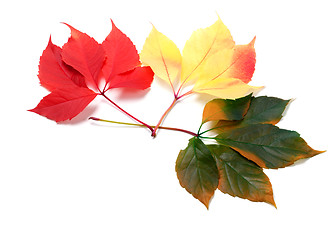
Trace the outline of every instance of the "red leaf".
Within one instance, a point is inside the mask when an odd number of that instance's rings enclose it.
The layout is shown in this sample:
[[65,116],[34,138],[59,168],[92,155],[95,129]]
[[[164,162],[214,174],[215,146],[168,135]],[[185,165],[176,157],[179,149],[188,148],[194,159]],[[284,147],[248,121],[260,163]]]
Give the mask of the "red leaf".
[[138,89],[147,89],[151,84],[153,80],[154,73],[150,67],[136,67],[136,68],[130,71],[112,77],[108,89],[115,88],[119,88],[124,87]]
[[135,47],[130,39],[115,26],[111,19],[112,27],[111,31],[102,44],[103,47],[106,53],[106,61],[104,65],[102,70],[106,80],[108,82],[116,75],[132,70],[136,67],[141,65],[138,53]]
[[80,73],[70,66],[64,63],[62,60],[61,54],[62,50],[57,46],[53,44],[50,37],[49,42],[40,59],[39,70],[39,74],[38,76],[40,80],[40,84],[44,87],[50,91],[52,91],[58,88],[64,88],[78,86],[82,87],[86,87],[84,77]]
[[99,44],[92,38],[86,34],[79,31],[71,26],[66,24],[71,30],[71,36],[68,41],[63,47],[62,57],[65,62],[77,70],[85,77],[87,85],[98,89],[99,85],[99,75],[103,65],[105,58],[105,52],[102,46]]
[[84,110],[84,108],[98,95],[90,89],[76,86],[71,88],[61,89],[57,89],[52,92],[48,95],[43,98],[37,106],[33,109],[29,110],[38,114],[46,117],[57,122],[68,120],[72,119],[74,117]]

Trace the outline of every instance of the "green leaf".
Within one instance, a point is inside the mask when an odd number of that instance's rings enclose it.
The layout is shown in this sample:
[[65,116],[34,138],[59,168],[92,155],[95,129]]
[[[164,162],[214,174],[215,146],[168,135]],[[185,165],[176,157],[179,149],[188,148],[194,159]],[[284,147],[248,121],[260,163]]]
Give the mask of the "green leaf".
[[282,117],[282,114],[290,100],[284,100],[279,98],[273,97],[262,96],[260,97],[252,98],[250,106],[241,124],[248,125],[246,124],[266,123],[275,125],[275,124],[279,122]]
[[253,161],[261,167],[266,168],[272,168],[274,169],[289,166],[299,159],[312,157],[322,152],[321,151],[317,151],[308,146],[306,142],[302,139],[298,133],[294,131],[284,130],[270,124],[253,124],[240,128],[232,129],[220,134],[216,137],[217,143],[230,147],[238,152],[245,157]]
[[276,207],[273,196],[272,186],[267,176],[259,166],[253,162],[245,158],[235,151],[227,147],[219,145],[206,145],[211,152],[216,161],[219,173],[219,184],[218,189],[224,193],[228,193],[232,196],[246,199],[257,202],[266,202],[271,204]]
[[259,97],[252,97],[251,102],[248,109],[246,114],[242,120],[238,121],[233,121],[221,120],[217,122],[213,129],[217,130],[217,132],[224,132],[229,129],[241,127],[251,124],[265,123],[274,125],[279,122],[285,109],[288,104],[290,100],[285,100],[278,98],[272,97],[263,96]]
[[207,103],[204,108],[203,113],[203,118],[202,122],[204,123],[209,121],[224,120],[240,120],[243,118],[247,111],[249,107],[251,100],[251,98],[252,94],[250,94],[244,97],[232,100],[228,99],[215,99]]
[[181,150],[177,158],[176,164],[176,168],[177,176],[182,187],[186,189],[190,193],[197,199],[203,203],[208,209],[209,205],[209,202],[214,193],[218,186],[218,179],[219,177],[217,168],[216,163],[211,153],[203,142],[199,139],[194,137],[190,139],[187,148],[183,150]]

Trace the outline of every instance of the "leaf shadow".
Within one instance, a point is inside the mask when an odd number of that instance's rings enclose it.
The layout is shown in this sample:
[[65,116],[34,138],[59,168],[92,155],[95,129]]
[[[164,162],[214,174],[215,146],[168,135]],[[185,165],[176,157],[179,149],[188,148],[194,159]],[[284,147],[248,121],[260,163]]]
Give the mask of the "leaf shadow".
[[91,116],[93,115],[97,108],[98,107],[94,105],[86,107],[81,113],[80,113],[75,117],[73,119],[58,123],[58,124],[65,125],[77,125],[82,123],[86,120]]

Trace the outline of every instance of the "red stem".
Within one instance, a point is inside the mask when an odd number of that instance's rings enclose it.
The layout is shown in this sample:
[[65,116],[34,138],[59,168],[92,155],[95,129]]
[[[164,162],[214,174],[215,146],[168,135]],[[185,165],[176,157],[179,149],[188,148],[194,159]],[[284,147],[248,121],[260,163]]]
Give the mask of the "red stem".
[[152,136],[155,137],[156,135],[157,128],[158,129],[163,127],[160,127],[161,124],[166,116],[171,110],[180,99],[193,93],[191,89],[190,91],[189,91],[184,94],[179,96],[174,94],[174,99],[170,106],[167,109],[161,117],[159,121],[152,132]]
[[[90,117],[89,120],[93,120],[97,121],[106,122],[112,123],[125,125],[132,126],[143,127],[147,127],[141,124],[130,123],[114,121],[102,119],[94,117]],[[160,126],[157,128],[162,129],[174,131],[177,131],[189,134],[193,136],[197,137],[200,135],[193,132],[184,129],[169,127],[167,127]]]
[[162,122],[171,109],[173,108],[177,101],[177,97],[175,97],[173,102],[172,103],[167,109],[161,117],[154,129],[152,133],[153,138],[154,137],[156,136],[156,132],[157,130],[160,126]]

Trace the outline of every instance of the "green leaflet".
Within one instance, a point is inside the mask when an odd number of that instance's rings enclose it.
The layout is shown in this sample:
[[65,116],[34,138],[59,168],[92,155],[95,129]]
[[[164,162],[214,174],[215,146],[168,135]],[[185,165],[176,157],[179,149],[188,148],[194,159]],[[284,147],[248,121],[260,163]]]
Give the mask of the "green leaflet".
[[176,170],[177,176],[182,187],[184,188],[196,198],[200,201],[208,208],[210,200],[218,186],[218,177],[219,179],[216,163],[210,152],[204,143],[198,138],[195,137],[190,139],[187,148],[183,150],[181,150],[177,158],[176,165]]
[[244,127],[231,129],[224,132],[216,137],[216,141],[220,144],[230,147],[238,152],[245,157],[253,161],[263,168],[280,168],[288,166],[292,164],[296,161],[303,158],[308,158],[316,155],[322,152],[315,150],[308,146],[306,142],[302,139],[298,133],[294,131],[284,130],[270,124],[254,124],[252,125],[248,125]]
[[273,197],[273,193],[272,186],[268,178],[261,168],[253,162],[245,158],[233,150],[227,147],[219,145],[207,145],[208,149],[210,150],[216,161],[219,173],[219,184],[218,189],[224,193],[227,193],[234,197],[238,196],[238,197],[258,202],[266,202],[276,206]]
[[265,123],[273,124],[274,125],[279,122],[282,117],[282,114],[290,100],[285,100],[278,98],[272,97],[262,96],[260,97],[254,97],[251,101],[251,103],[247,113],[246,114],[242,123],[246,125],[248,124]]

